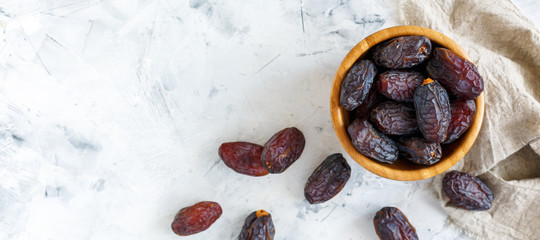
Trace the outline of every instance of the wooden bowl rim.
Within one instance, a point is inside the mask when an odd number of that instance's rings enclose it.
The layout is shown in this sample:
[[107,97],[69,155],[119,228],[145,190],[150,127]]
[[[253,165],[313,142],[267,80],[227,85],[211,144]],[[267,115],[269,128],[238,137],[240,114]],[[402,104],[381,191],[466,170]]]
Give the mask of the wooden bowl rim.
[[342,81],[345,75],[357,59],[367,52],[370,48],[383,41],[394,37],[408,35],[423,35],[428,37],[433,42],[449,49],[472,62],[470,58],[460,46],[452,40],[443,34],[431,29],[417,26],[397,26],[384,29],[374,33],[360,41],[345,57],[339,67],[333,82],[330,100],[330,109],[333,127],[340,142],[346,151],[356,162],[369,171],[379,176],[389,179],[401,181],[412,181],[430,178],[444,172],[461,160],[473,145],[479,133],[482,124],[485,107],[485,99],[484,92],[475,100],[476,106],[476,113],[472,124],[465,134],[455,143],[454,151],[448,155],[444,155],[440,162],[434,165],[415,169],[399,169],[391,168],[389,164],[382,163],[369,159],[356,150],[352,144],[347,132],[345,125],[345,119],[343,119],[345,109],[339,104],[339,95]]

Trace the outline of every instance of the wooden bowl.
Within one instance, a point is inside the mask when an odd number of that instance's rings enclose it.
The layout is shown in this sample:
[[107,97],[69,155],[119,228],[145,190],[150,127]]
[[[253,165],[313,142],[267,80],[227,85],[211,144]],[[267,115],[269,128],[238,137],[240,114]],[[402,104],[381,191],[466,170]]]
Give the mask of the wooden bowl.
[[369,171],[379,176],[390,179],[402,181],[408,181],[426,179],[437,175],[447,170],[459,161],[466,154],[473,144],[480,130],[484,113],[484,102],[485,98],[483,93],[475,100],[476,106],[476,114],[470,127],[458,140],[451,144],[447,145],[442,145],[443,153],[441,160],[436,164],[429,166],[414,164],[400,158],[393,164],[387,164],[372,160],[358,152],[352,143],[347,132],[347,128],[349,125],[349,112],[342,107],[339,102],[340,92],[343,79],[349,69],[358,59],[363,58],[369,49],[379,43],[397,36],[414,35],[423,35],[428,37],[434,45],[438,45],[452,50],[470,61],[470,59],[461,47],[452,40],[444,35],[431,29],[415,26],[398,26],[381,30],[367,37],[357,44],[346,56],[339,67],[333,83],[330,100],[330,109],[334,129],[339,140],[346,151],[356,162]]

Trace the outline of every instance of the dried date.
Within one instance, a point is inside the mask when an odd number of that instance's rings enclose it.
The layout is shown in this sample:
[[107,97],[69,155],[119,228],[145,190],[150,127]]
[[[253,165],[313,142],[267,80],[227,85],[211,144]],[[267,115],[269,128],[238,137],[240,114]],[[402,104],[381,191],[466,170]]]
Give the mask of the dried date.
[[339,193],[349,179],[351,174],[351,169],[346,160],[341,154],[337,153],[329,156],[318,166],[309,178],[304,189],[304,194],[309,203],[312,204],[320,203],[328,201]]
[[348,133],[351,138],[353,146],[361,153],[366,156],[381,162],[386,163],[392,164],[397,160],[398,156],[398,150],[397,146],[395,142],[385,135],[379,132],[366,120],[356,119],[348,128]]
[[238,240],[273,240],[275,233],[275,228],[270,214],[263,210],[259,210],[250,214],[246,219],[239,236]]
[[484,82],[475,65],[466,59],[461,57],[451,50],[443,48],[435,48],[434,50],[433,57],[428,61],[427,68],[427,72],[431,78],[439,81],[448,91],[452,95],[460,99],[475,99],[480,95],[484,88]]
[[225,165],[237,172],[243,174],[251,176],[263,176],[268,174],[268,172],[261,162],[261,155],[263,147],[257,144],[250,143],[246,142],[229,142],[227,143],[223,143],[219,148],[218,152],[220,157],[224,161]]
[[446,137],[449,124],[451,118],[449,98],[446,91],[439,83],[428,78],[424,81],[423,85],[419,86],[415,91],[414,96],[414,103],[419,129],[424,138],[432,142],[440,143],[443,142]]
[[417,235],[414,227],[410,223],[404,214],[398,209],[394,207],[385,207],[377,212],[373,220],[375,229],[378,236],[382,240],[419,240]]
[[291,127],[282,130],[273,135],[264,146],[261,156],[262,163],[269,173],[281,173],[293,164],[300,156],[305,146],[305,139],[303,133],[295,127]]
[[412,102],[413,100],[414,90],[419,86],[420,86],[425,78],[422,73],[411,71],[404,71],[392,70],[383,73],[378,76],[377,88],[379,92],[388,98],[400,102]]
[[351,67],[345,76],[342,83],[340,93],[340,103],[346,110],[351,111],[358,107],[364,101],[368,94],[372,86],[377,71],[375,65],[371,61],[367,60],[359,60]]
[[185,236],[194,234],[198,233],[207,229],[221,216],[222,212],[221,206],[218,203],[210,201],[203,201],[182,209],[177,213],[171,225],[171,227],[174,233],[181,236]]
[[373,53],[373,59],[376,64],[388,68],[396,69],[405,68],[410,68],[419,64],[428,58],[431,52],[432,46],[430,39],[425,36],[417,35],[413,36],[406,36],[396,37],[386,41],[376,46]]
[[385,134],[394,135],[406,135],[414,133],[418,131],[418,126],[416,118],[416,114],[413,106],[407,105],[409,104],[398,103],[390,101],[386,101],[377,105],[371,112],[370,117],[371,122],[376,129]]
[[472,122],[475,115],[476,109],[476,105],[474,100],[457,100],[451,103],[451,119],[448,130],[447,137],[443,143],[448,144],[453,142],[459,138],[470,126]]
[[364,101],[356,108],[355,113],[356,118],[365,119],[368,117],[371,110],[374,105],[378,102],[379,102],[382,97],[381,95],[377,93],[376,87],[372,87],[368,94],[368,95]]
[[397,142],[399,151],[401,156],[410,161],[417,164],[428,165],[432,165],[440,161],[442,155],[442,151],[441,147],[439,143],[433,143],[421,138],[413,137],[401,137]]
[[486,210],[490,208],[494,197],[492,192],[487,185],[478,178],[462,172],[455,171],[451,171],[444,176],[442,183],[442,188],[453,204],[461,208],[469,210]]

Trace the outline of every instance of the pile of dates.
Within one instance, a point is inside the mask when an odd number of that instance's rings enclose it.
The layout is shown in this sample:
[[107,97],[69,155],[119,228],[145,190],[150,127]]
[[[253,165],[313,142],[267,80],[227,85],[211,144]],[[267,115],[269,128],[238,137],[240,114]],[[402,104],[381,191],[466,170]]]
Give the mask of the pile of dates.
[[[395,162],[399,156],[415,164],[433,165],[441,159],[442,154],[441,144],[453,143],[468,129],[474,117],[476,108],[474,101],[483,90],[483,81],[474,65],[450,50],[436,47],[432,50],[432,42],[426,36],[404,36],[391,39],[376,46],[366,59],[359,59],[348,71],[341,86],[340,103],[353,116],[348,131],[355,148],[366,156],[381,162],[391,164]],[[299,158],[305,148],[305,139],[303,133],[295,127],[289,127],[277,132],[263,145],[240,141],[223,143],[217,151],[224,164],[237,173],[255,177],[283,173]],[[303,194],[310,204],[323,203],[338,195],[351,176],[351,168],[344,157],[338,152],[325,158],[306,181]],[[451,171],[443,177],[442,190],[455,206],[468,210],[488,210],[491,206],[494,194],[480,179],[463,172]],[[173,232],[181,236],[196,234],[207,229],[219,219],[223,211],[219,203],[212,201],[204,201],[182,208],[176,215],[171,225]],[[379,210],[373,218],[375,231],[379,238],[385,240],[407,239],[412,240],[419,239],[415,229],[404,214],[396,207],[387,206]],[[271,214],[264,210],[257,210],[247,216],[238,236],[238,240],[273,240],[276,231]]]
[[440,161],[443,154],[441,144],[449,144],[455,141],[466,132],[474,118],[476,110],[475,100],[483,91],[484,83],[474,64],[460,56],[451,50],[433,45],[429,38],[419,35],[397,37],[378,44],[368,53],[366,58],[357,60],[348,71],[343,80],[340,92],[340,105],[348,111],[352,121],[347,130],[353,145],[362,154],[377,161],[389,164],[395,163],[399,156],[415,164],[432,165]]

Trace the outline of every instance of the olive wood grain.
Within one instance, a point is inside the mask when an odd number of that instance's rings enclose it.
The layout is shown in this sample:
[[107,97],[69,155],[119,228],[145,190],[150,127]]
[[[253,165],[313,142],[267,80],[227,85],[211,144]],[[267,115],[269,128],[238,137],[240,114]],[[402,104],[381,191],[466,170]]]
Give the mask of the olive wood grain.
[[351,141],[346,130],[349,124],[349,114],[339,103],[340,90],[343,79],[345,75],[356,60],[363,57],[370,48],[381,42],[397,36],[412,35],[423,35],[428,37],[433,43],[452,50],[470,61],[470,59],[461,47],[451,39],[440,33],[431,29],[415,26],[398,26],[381,30],[367,37],[358,43],[345,57],[338,69],[332,87],[330,101],[330,108],[332,121],[334,129],[339,140],[346,151],[356,162],[369,171],[379,176],[390,179],[402,181],[408,181],[419,180],[433,177],[446,171],[464,157],[474,143],[481,127],[484,113],[485,98],[483,93],[475,100],[476,106],[476,114],[470,128],[454,143],[447,145],[442,145],[443,151],[442,159],[434,165],[430,166],[418,165],[410,163],[400,158],[395,164],[387,164],[372,160],[366,157],[356,150]]

